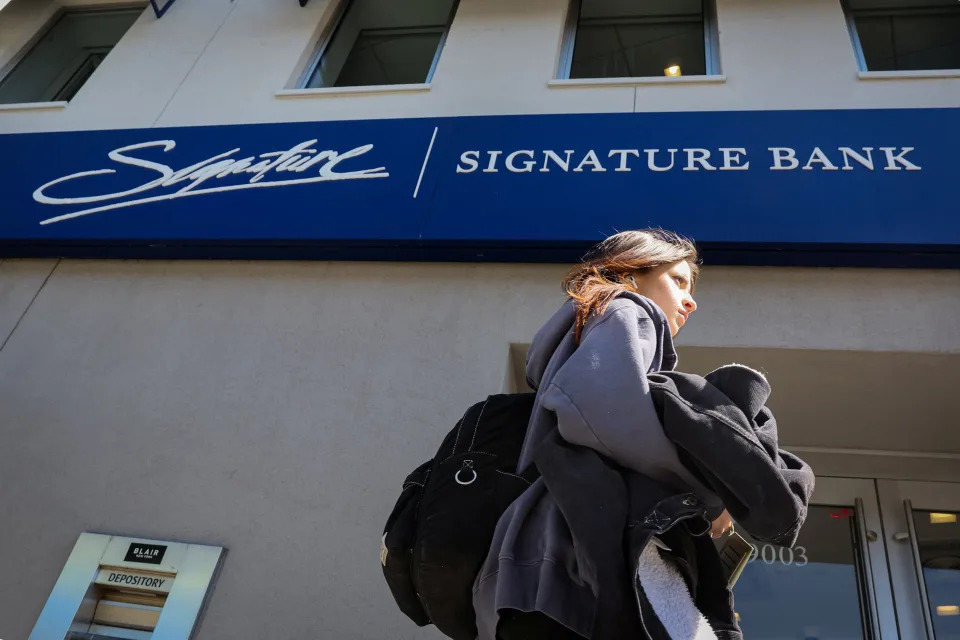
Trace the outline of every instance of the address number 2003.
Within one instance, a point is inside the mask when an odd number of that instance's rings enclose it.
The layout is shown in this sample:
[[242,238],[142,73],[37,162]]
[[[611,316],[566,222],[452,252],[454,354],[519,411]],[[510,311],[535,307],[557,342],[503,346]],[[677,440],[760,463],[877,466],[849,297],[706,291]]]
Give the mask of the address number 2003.
[[769,544],[758,545],[754,544],[752,553],[749,560],[751,562],[758,560],[769,565],[780,563],[784,565],[802,567],[809,563],[805,547],[801,546],[797,546],[792,548],[786,547],[780,547]]

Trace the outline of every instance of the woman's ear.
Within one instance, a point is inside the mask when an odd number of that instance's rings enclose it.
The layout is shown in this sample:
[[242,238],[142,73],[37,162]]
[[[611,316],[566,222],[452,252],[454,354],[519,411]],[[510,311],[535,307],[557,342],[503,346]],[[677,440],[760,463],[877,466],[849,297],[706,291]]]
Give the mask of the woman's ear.
[[639,287],[633,275],[627,275],[625,279],[629,281],[632,284],[635,289],[639,289]]

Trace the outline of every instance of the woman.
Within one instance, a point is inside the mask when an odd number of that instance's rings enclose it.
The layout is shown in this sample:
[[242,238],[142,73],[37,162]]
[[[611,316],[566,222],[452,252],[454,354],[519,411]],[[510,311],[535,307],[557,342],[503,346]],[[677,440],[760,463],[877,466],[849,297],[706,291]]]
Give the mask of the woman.
[[[698,273],[698,253],[693,243],[673,233],[656,229],[617,233],[597,246],[567,276],[563,284],[569,300],[536,334],[527,357],[526,377],[538,394],[518,467],[522,470],[534,460],[538,444],[556,430],[565,443],[590,448],[628,471],[636,472],[678,492],[692,492],[701,502],[711,536],[718,537],[731,528],[731,520],[717,495],[682,462],[677,450],[665,435],[651,399],[647,376],[651,372],[672,370],[678,362],[672,339],[698,308],[693,296]],[[490,552],[474,585],[474,601],[480,640],[515,640],[596,638],[598,599],[563,514],[541,478],[514,502],[499,521]],[[643,554],[638,572],[664,570],[667,587],[686,599],[681,606],[693,607],[681,574],[650,547]],[[696,640],[717,638],[699,615],[687,636],[671,640]],[[640,617],[635,606],[621,615]]]

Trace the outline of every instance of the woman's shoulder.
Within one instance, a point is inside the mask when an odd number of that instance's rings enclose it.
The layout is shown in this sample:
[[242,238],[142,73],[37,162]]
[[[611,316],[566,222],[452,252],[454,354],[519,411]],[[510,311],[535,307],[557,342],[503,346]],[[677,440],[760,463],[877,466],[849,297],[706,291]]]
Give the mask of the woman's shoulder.
[[633,335],[640,341],[647,341],[655,345],[655,351],[663,356],[663,362],[657,362],[656,368],[673,369],[676,364],[676,353],[666,316],[652,300],[641,295],[631,292],[625,292],[612,301],[604,312],[590,319],[585,327],[584,336],[598,329],[603,333],[613,332],[619,334],[626,332]]

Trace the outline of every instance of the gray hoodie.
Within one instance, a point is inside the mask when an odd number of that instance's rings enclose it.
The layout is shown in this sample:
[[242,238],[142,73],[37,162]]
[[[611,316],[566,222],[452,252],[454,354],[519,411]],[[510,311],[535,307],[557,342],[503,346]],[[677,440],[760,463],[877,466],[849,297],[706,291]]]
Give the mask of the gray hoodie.
[[[681,464],[676,449],[664,433],[650,396],[646,374],[654,371],[673,370],[678,360],[665,316],[655,303],[639,294],[625,293],[613,301],[602,315],[590,317],[583,330],[580,345],[575,345],[573,332],[575,308],[570,300],[536,333],[527,356],[526,378],[537,394],[518,468],[518,472],[531,462],[536,445],[555,427],[567,442],[592,448],[623,466],[646,475],[680,491],[693,491],[717,514],[722,508],[721,500]],[[495,640],[498,610],[505,608],[542,612],[588,638],[592,634],[595,605],[591,587],[580,577],[572,536],[559,510],[540,478],[513,503],[498,521],[490,550],[473,588],[479,640]]]

